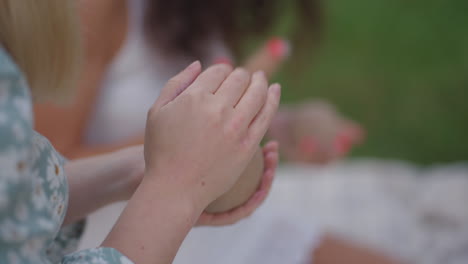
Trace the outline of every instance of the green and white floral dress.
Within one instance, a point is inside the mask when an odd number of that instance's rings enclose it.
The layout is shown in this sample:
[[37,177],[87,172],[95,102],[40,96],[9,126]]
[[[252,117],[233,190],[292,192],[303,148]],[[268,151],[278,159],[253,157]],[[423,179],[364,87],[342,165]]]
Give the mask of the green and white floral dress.
[[62,228],[62,223],[67,209],[68,197],[68,186],[63,167],[65,160],[55,150],[47,140],[33,130],[33,122],[32,103],[28,86],[23,75],[4,49],[0,45],[0,263],[17,264],[35,263],[42,264],[56,263],[73,264],[85,263],[108,264],[127,264],[132,262],[113,248],[96,248],[73,253],[83,229],[83,222]]

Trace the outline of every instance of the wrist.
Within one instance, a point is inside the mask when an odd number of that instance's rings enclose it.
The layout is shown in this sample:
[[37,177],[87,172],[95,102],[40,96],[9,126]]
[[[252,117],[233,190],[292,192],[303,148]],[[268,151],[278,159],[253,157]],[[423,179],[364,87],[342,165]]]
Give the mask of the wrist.
[[194,216],[195,222],[207,206],[209,202],[203,200],[200,195],[197,194],[196,189],[191,185],[186,183],[188,182],[180,179],[183,177],[189,179],[188,173],[174,173],[151,170],[145,171],[143,179],[139,188],[143,186],[159,191],[163,199],[167,199],[172,203],[181,204],[182,207],[190,208],[190,215]]
[[120,217],[116,224],[101,246],[115,248],[137,263],[153,263],[158,262],[171,263],[180,245],[186,236],[198,219],[200,214],[199,210],[194,207],[190,200],[183,196],[164,181],[146,176],[136,190]]

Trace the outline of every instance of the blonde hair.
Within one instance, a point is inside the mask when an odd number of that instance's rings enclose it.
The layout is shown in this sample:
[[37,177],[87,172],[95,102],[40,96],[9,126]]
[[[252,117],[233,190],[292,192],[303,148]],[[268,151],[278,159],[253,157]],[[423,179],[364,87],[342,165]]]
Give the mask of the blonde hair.
[[0,0],[0,44],[4,46],[24,73],[31,89],[35,99],[66,98],[75,85],[78,71],[78,61],[80,57],[80,45],[76,11],[72,0]]

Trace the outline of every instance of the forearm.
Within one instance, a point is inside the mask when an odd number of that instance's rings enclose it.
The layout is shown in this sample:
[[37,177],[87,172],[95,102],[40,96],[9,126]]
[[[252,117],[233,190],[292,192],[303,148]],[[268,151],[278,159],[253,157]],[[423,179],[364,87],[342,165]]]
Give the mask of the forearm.
[[153,183],[145,179],[139,187],[123,212],[121,216],[111,232],[101,246],[115,248],[127,256],[136,263],[143,264],[151,264],[155,263],[162,264],[172,262],[181,244],[201,213],[202,209],[194,205],[191,200],[186,198],[186,194],[182,192],[178,192],[176,188],[170,188],[169,184],[157,183]]
[[84,159],[69,162],[65,167],[69,184],[69,204],[64,224],[68,224],[74,222],[83,218],[94,211],[108,204],[122,200],[129,199],[132,193],[136,188],[141,177],[138,173],[143,173],[144,167],[142,147],[135,147],[105,155]]
[[105,154],[120,150],[129,147],[140,145],[142,145],[144,142],[143,136],[140,136],[122,143],[116,144],[107,144],[93,145],[81,144],[69,147],[63,154],[67,157],[73,159],[84,158],[99,155]]

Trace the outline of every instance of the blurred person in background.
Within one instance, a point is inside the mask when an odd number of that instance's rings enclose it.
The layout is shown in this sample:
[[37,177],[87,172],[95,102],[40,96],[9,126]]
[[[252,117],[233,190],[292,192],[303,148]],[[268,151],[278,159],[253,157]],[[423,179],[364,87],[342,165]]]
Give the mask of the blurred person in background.
[[[246,0],[240,1],[194,1],[188,0],[168,1],[120,0],[116,1],[101,1],[82,11],[82,15],[86,17],[85,38],[86,53],[84,73],[77,96],[70,106],[36,105],[37,129],[46,135],[68,157],[80,157],[107,152],[127,146],[142,144],[146,112],[166,81],[191,61],[198,58],[205,65],[220,63],[236,64],[239,59],[242,47],[246,40],[261,34],[267,34],[281,12],[281,1]],[[267,137],[279,141],[283,157],[291,161],[325,163],[345,156],[362,138],[362,132],[359,126],[338,114],[329,104],[311,102],[298,108],[293,106],[281,108],[270,129]],[[271,77],[292,51],[289,42],[281,38],[272,38],[243,64],[250,71],[262,70]],[[297,4],[301,11],[299,21],[302,25],[294,35],[295,43],[302,43],[300,52],[312,51],[317,43],[320,24],[319,5],[317,1],[301,0]],[[50,119],[63,125],[64,133],[50,130]]]

